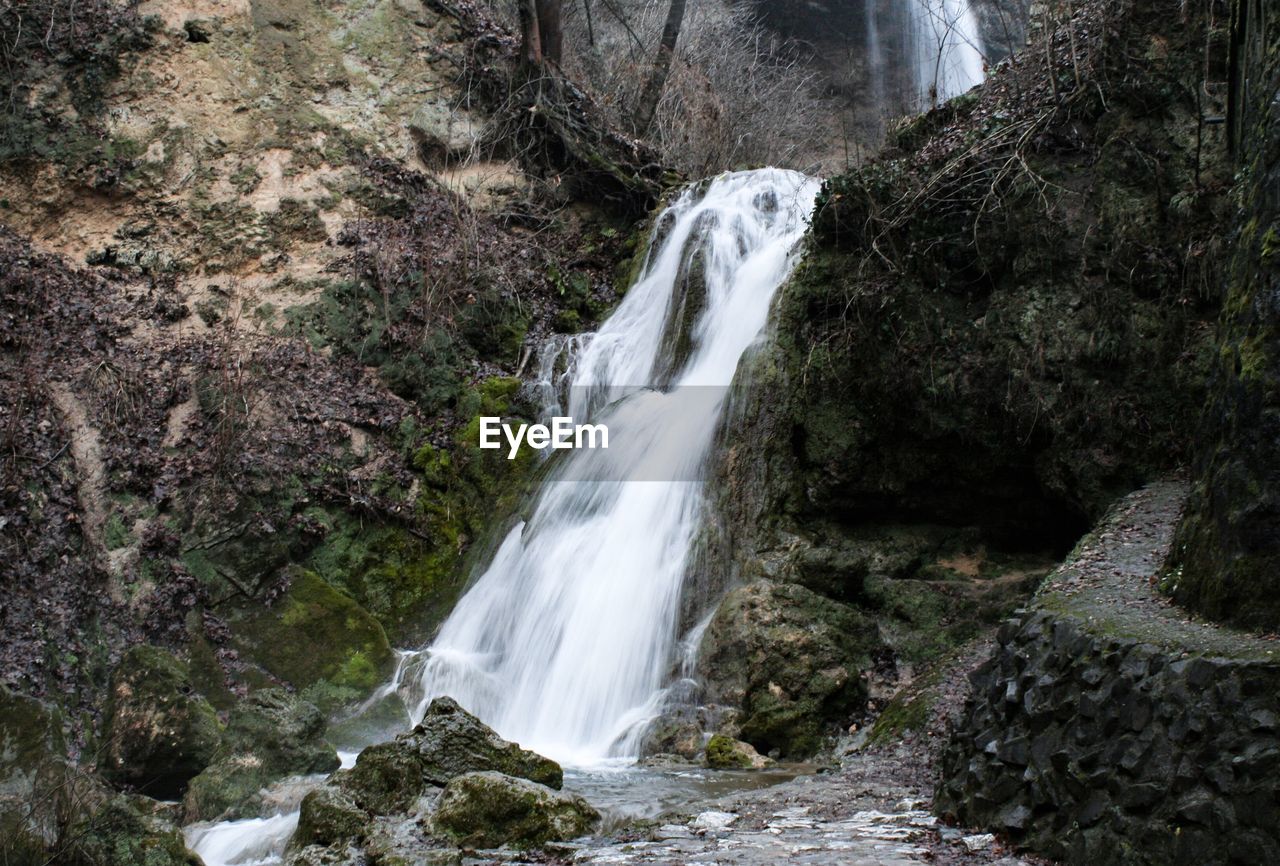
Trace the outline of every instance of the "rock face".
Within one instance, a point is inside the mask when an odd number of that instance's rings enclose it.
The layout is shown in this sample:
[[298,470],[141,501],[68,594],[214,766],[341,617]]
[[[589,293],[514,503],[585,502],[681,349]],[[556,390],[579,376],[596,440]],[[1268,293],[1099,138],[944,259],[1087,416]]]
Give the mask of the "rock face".
[[830,720],[844,721],[864,708],[867,692],[861,673],[871,667],[871,653],[880,646],[876,623],[857,610],[793,584],[778,584],[762,579],[732,591],[720,605],[704,635],[698,665],[699,672],[711,686],[713,700],[742,707],[740,738],[765,751],[776,749],[788,755],[806,755],[816,750]]
[[[1062,556],[1116,498],[1178,466],[1187,459],[1215,351],[1211,330],[1219,308],[1217,265],[1231,204],[1224,193],[1231,178],[1222,128],[1201,123],[1208,108],[1197,102],[1204,72],[1205,22],[1170,14],[1166,3],[1110,4],[1090,1],[1050,29],[1072,49],[1038,43],[971,92],[899,126],[875,160],[827,180],[817,203],[804,258],[774,302],[773,337],[739,372],[751,387],[736,410],[717,483],[724,539],[713,544],[723,560],[704,570],[748,582],[760,575],[756,564],[800,537],[833,552],[792,573],[764,574],[776,582],[794,582],[875,615],[898,664],[930,661],[967,635],[946,635],[953,612],[972,601],[962,581],[921,575],[934,554],[889,580],[863,580],[860,532],[877,527],[964,527],[989,552]],[[1073,81],[1070,111],[1044,85],[1065,78]],[[1162,46],[1148,59],[1112,50],[1118,43]],[[744,720],[743,738],[763,745]]]
[[273,676],[292,685],[325,709],[362,698],[388,678],[395,660],[381,624],[351,598],[333,587],[312,571],[295,569],[286,593],[269,608],[254,610],[235,622],[237,646]]
[[128,651],[112,677],[105,713],[103,775],[114,782],[160,798],[179,798],[187,782],[206,768],[216,754],[222,733],[213,708],[193,690],[187,666],[171,654],[157,647],[142,645]]
[[[1236,2],[1237,49],[1241,62],[1234,67],[1232,123],[1242,176],[1235,252],[1227,276],[1227,298],[1219,331],[1221,346],[1201,427],[1194,493],[1175,548],[1175,563],[1164,581],[1179,601],[1220,619],[1269,630],[1280,628],[1280,424],[1280,281],[1280,204],[1274,192],[1280,183],[1280,109],[1271,97],[1280,74],[1280,28],[1265,25],[1261,6]],[[1267,82],[1271,85],[1253,86],[1248,82]]]
[[79,788],[67,757],[60,714],[32,698],[16,695],[0,686],[0,862],[20,864],[45,862],[48,847],[56,842],[62,817],[77,804]]
[[257,792],[271,783],[287,776],[330,772],[338,768],[340,762],[334,749],[324,741],[325,718],[315,706],[279,689],[269,689],[254,693],[233,710],[216,760],[190,783],[184,801],[187,821],[241,818],[254,809]]
[[600,814],[580,797],[551,790],[543,785],[495,772],[478,772],[459,775],[446,785],[437,803],[431,822],[436,829],[466,847],[493,848],[508,844],[527,846],[575,838],[589,833],[600,818]]
[[[1193,623],[1151,594],[1150,578],[1167,548],[1183,490],[1167,484],[1128,497],[1052,579],[1054,591],[1044,595],[1038,608],[1002,626],[993,656],[972,675],[973,692],[944,757],[937,807],[969,824],[1006,833],[1020,844],[1073,864],[1107,866],[1209,866],[1280,861],[1280,805],[1275,796],[1280,757],[1280,659],[1272,643]],[[1148,535],[1134,527],[1155,527]]]

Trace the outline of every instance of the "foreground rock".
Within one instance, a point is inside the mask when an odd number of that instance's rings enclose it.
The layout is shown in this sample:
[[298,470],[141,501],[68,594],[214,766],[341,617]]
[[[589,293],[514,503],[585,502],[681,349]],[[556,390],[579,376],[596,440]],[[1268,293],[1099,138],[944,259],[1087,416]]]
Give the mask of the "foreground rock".
[[203,771],[215,756],[221,739],[221,729],[212,706],[194,691],[187,666],[169,653],[155,646],[136,646],[125,655],[112,678],[106,709],[102,774],[113,782],[162,799],[180,798],[187,781]]
[[1280,765],[1280,648],[1273,642],[1195,622],[1152,591],[1152,578],[1164,561],[1186,491],[1181,484],[1158,484],[1127,497],[1051,579],[1036,608],[1002,627],[994,654],[973,676],[974,695],[955,731],[946,757],[938,807],[962,820],[1003,832],[1023,845],[1075,864],[1211,864],[1280,862],[1280,807],[1275,800],[1276,772]]
[[163,805],[143,797],[130,797],[121,795],[111,800],[91,816],[73,826],[69,834],[69,843],[63,846],[61,856],[69,856],[69,861],[80,866],[203,866],[199,857],[186,848],[181,831],[165,816]]
[[480,772],[461,775],[449,782],[437,802],[432,822],[437,831],[468,848],[494,848],[509,844],[524,847],[571,839],[588,834],[600,819],[600,814],[579,796],[558,792],[530,781],[494,772]]
[[335,750],[322,739],[325,728],[325,718],[314,705],[278,689],[270,689],[254,693],[233,711],[216,760],[190,783],[184,802],[187,821],[227,820],[257,813],[258,793],[269,784],[287,776],[330,772],[338,768],[340,762]]
[[456,776],[469,772],[494,771],[522,778],[557,789],[562,785],[563,772],[557,763],[503,739],[449,697],[433,700],[419,726],[391,741],[370,747],[361,753],[354,768],[340,779],[340,787],[351,794],[363,808],[375,816],[407,811],[428,788],[443,786]]
[[[553,839],[571,838],[589,831],[600,816],[581,799],[558,793],[564,774],[557,763],[503,739],[448,697],[434,699],[418,727],[394,740],[364,749],[352,769],[338,772],[302,800],[298,829],[289,843],[291,863],[342,862],[349,849],[370,853],[381,851],[379,862],[399,862],[399,851],[430,852],[432,858],[447,856],[436,849],[454,850],[456,844],[479,845],[513,843],[532,846]],[[419,863],[417,852],[404,862]],[[439,824],[440,806],[446,806]]]
[[723,735],[712,736],[706,746],[704,763],[710,769],[761,769],[774,765],[776,762],[769,758],[761,755],[748,743],[737,741]]

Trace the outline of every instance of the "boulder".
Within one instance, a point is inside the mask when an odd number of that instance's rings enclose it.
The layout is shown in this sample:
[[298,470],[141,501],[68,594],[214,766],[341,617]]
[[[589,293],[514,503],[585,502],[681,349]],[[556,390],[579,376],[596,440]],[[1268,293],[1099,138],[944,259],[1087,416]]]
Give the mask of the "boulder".
[[340,785],[343,774],[337,774],[334,779],[308,793],[301,802],[298,826],[289,844],[290,850],[298,850],[313,845],[326,846],[345,843],[364,837],[370,815],[357,804],[351,794]]
[[69,836],[72,841],[68,861],[79,866],[202,866],[200,858],[187,849],[181,831],[162,815],[161,805],[145,798],[122,795],[113,798],[91,816],[72,826]]
[[167,651],[153,646],[139,645],[127,652],[112,676],[105,712],[102,774],[112,782],[165,800],[180,797],[187,782],[206,768],[217,753],[222,731],[212,706],[193,690],[187,666]]
[[460,774],[481,771],[494,771],[523,778],[558,789],[562,783],[563,774],[559,764],[501,738],[489,727],[462,708],[452,698],[442,697],[432,701],[419,725],[392,741],[376,745],[364,750],[342,784],[364,808],[373,813],[383,815],[406,811],[430,787],[443,785]]
[[187,821],[243,818],[254,809],[260,790],[286,776],[332,772],[341,764],[334,749],[322,739],[325,728],[325,718],[314,705],[277,688],[255,692],[233,710],[217,757],[211,765],[191,781],[184,802]]
[[503,739],[494,731],[449,697],[440,697],[431,702],[421,722],[405,738],[422,758],[425,776],[434,784],[443,785],[460,774],[479,771],[493,771],[526,779],[556,789],[562,786],[563,770],[556,762]]
[[777,762],[769,758],[761,755],[748,743],[740,741],[719,734],[711,737],[706,746],[704,761],[706,767],[714,769],[735,769],[746,770],[761,769],[772,766]]
[[759,579],[730,592],[718,608],[702,639],[698,668],[713,701],[742,707],[740,737],[763,751],[777,749],[784,754],[805,757],[818,749],[828,728],[845,727],[865,706],[867,690],[861,674],[871,668],[871,655],[881,644],[877,623],[853,607],[822,596],[800,586]]
[[600,814],[579,796],[563,793],[524,779],[493,772],[461,774],[448,783],[437,802],[431,821],[434,830],[466,847],[494,848],[509,844],[522,847],[572,839],[590,833],[600,819]]

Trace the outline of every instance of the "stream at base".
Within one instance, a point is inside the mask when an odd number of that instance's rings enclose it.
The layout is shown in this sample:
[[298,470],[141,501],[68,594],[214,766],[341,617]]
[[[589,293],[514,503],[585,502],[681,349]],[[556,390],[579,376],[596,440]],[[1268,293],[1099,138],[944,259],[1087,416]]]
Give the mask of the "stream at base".
[[[716,771],[693,766],[649,767],[621,763],[594,769],[565,769],[564,790],[581,795],[601,812],[603,819],[600,831],[606,835],[636,821],[654,819],[673,812],[698,812],[704,804],[719,797],[781,784],[814,769],[808,765],[783,765],[759,771]],[[297,805],[308,790],[324,781],[323,775],[285,781],[272,790],[279,791],[281,811],[269,817],[189,825],[184,831],[188,847],[201,856],[206,866],[280,866],[285,848],[298,823]]]

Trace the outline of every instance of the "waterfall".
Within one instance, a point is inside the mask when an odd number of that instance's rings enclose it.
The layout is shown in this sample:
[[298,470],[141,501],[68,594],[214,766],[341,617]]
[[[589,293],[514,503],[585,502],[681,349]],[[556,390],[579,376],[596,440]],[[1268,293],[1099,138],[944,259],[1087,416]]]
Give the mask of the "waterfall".
[[982,45],[976,16],[968,0],[908,0],[912,5],[912,25],[917,88],[925,107],[965,92],[982,81],[984,76]]
[[610,449],[566,451],[552,468],[525,519],[512,528],[426,651],[421,683],[423,705],[436,695],[449,694],[508,739],[574,766],[634,756],[645,725],[655,714],[679,647],[678,616],[681,594],[705,506],[704,479],[727,393],[739,362],[764,331],[772,296],[790,271],[819,183],[795,172],[767,169],[724,175],[688,190],[658,219],[643,275],[596,334],[550,343],[541,367],[549,413],[565,407],[574,420],[608,424]]

